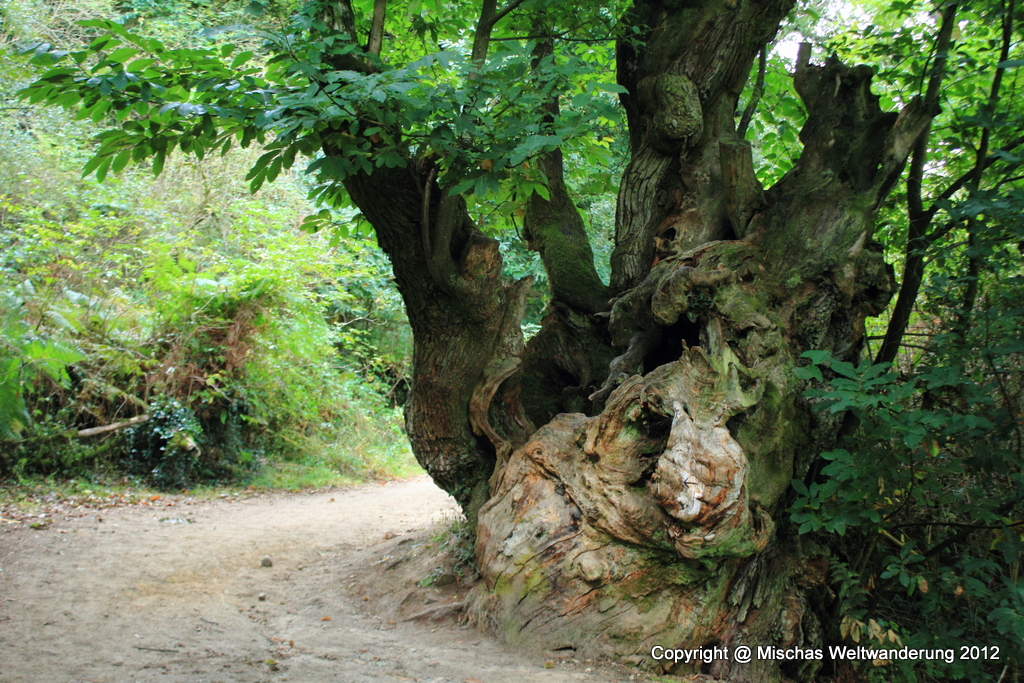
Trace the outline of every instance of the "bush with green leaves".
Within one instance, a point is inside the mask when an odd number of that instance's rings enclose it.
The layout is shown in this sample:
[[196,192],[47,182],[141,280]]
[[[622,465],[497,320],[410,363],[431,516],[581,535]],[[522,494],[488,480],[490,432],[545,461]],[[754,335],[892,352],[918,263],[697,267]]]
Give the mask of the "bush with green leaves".
[[[1024,496],[1020,415],[1007,409],[1006,376],[1020,372],[1020,339],[1006,339],[1000,347],[981,350],[993,364],[964,365],[960,341],[949,336],[933,339],[932,354],[906,376],[883,364],[850,364],[814,350],[803,355],[813,363],[797,371],[802,378],[821,385],[804,393],[817,409],[846,417],[860,428],[837,448],[821,455],[820,467],[805,481],[793,481],[797,496],[790,515],[801,533],[825,533],[839,552],[833,575],[839,593],[841,638],[884,640],[890,631],[905,646],[917,648],[953,648],[959,655],[961,646],[999,648],[999,661],[959,658],[950,665],[942,661],[918,662],[916,670],[930,677],[977,680],[1000,673],[1008,662],[1021,661],[1024,650],[1024,578],[1020,574],[1024,540],[1024,525],[1014,508]],[[899,663],[902,678],[889,667],[874,675],[880,680],[915,680],[914,663]],[[1021,324],[1021,311],[1004,312]]]
[[[108,266],[87,259],[76,264],[79,285],[92,282],[88,295],[65,286],[71,279],[54,279],[23,303],[21,314],[30,315],[35,328],[74,342],[84,353],[65,358],[78,380],[36,389],[26,395],[38,414],[51,416],[58,407],[66,429],[101,425],[154,410],[154,400],[172,400],[191,415],[199,431],[191,436],[204,455],[193,463],[189,451],[176,451],[182,458],[157,467],[150,447],[104,450],[104,462],[116,466],[122,451],[128,470],[160,486],[183,487],[193,480],[247,475],[268,459],[301,459],[314,449],[332,450],[333,430],[367,431],[352,424],[378,411],[369,395],[384,388],[378,379],[367,386],[363,378],[377,377],[366,359],[381,361],[367,342],[358,347],[339,333],[346,326],[324,316],[332,297],[325,295],[341,277],[373,279],[378,273],[358,260],[359,250],[330,249],[319,236],[261,236],[258,246],[245,244],[256,235],[239,223],[235,257],[221,248],[197,245],[195,235],[181,234],[175,242],[129,239],[127,251],[134,258],[128,283],[122,276],[105,285],[94,269]],[[16,242],[27,232],[44,234],[10,276],[48,281],[41,274],[95,232],[66,231],[61,236],[23,215],[8,225],[7,235]],[[376,284],[375,294],[345,292],[348,322],[362,322],[366,339],[386,346],[390,335],[404,335],[403,319],[387,318],[390,293]],[[44,455],[58,442],[17,445],[21,472],[52,471],[70,463]],[[363,458],[337,458],[333,467],[354,476],[366,469],[381,471],[366,447],[359,448]],[[403,435],[381,425],[361,437],[390,452],[393,439],[407,458]],[[404,368],[401,346],[394,344],[388,368]],[[30,441],[38,424],[24,419]],[[44,347],[22,343],[23,355]],[[378,419],[391,423],[399,418],[389,412]],[[308,264],[304,272],[295,270],[295,263]],[[363,386],[362,392],[349,390],[348,386]],[[119,249],[105,250],[105,259]]]

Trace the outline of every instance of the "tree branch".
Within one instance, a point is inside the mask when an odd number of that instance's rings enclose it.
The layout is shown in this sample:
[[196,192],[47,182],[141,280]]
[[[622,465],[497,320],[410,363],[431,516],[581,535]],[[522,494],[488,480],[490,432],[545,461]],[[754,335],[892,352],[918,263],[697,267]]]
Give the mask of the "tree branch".
[[752,90],[751,98],[745,107],[737,130],[737,134],[740,139],[743,139],[752,117],[763,94],[767,62],[767,44],[760,50],[758,72],[755,84]]
[[[977,172],[976,168],[972,167],[969,171],[965,173],[948,186],[944,191],[935,198],[932,205],[927,211],[934,213],[939,209],[934,203],[941,200],[948,200],[957,192],[964,188]],[[1024,144],[1024,136],[1015,139],[999,148],[999,152],[1009,152]],[[985,161],[985,169],[1000,158],[994,154],[988,156]]]
[[[481,66],[486,58],[489,48],[489,44],[494,26],[503,18],[522,4],[524,0],[511,0],[503,9],[497,10],[497,0],[483,0],[480,15],[475,32],[471,58],[474,63]],[[475,78],[477,74],[471,74],[471,79]]]
[[[926,561],[965,538],[975,529],[968,526],[959,531],[954,535],[939,543],[923,553],[923,557]],[[1000,516],[1004,515],[1012,509],[1018,501],[1014,500],[1005,503],[994,511],[995,515]]]
[[[483,0],[480,16],[475,33],[471,57],[472,61],[481,66],[486,58],[493,29],[496,23],[521,5],[524,0],[512,0],[501,10],[497,10],[497,0]],[[472,73],[471,78],[477,76]]]
[[93,436],[118,430],[150,420],[150,415],[145,414],[120,422],[107,425],[79,430],[74,434],[80,438]]
[[[537,167],[546,177],[549,195],[546,199],[535,193],[527,201],[524,217],[524,233],[530,248],[540,253],[548,277],[552,295],[576,310],[594,314],[607,306],[607,288],[601,281],[594,265],[593,253],[582,219],[565,183],[562,149],[558,148],[536,156]],[[541,105],[546,125],[553,125],[560,112],[557,94],[553,94]],[[550,37],[538,42],[533,52],[533,68],[537,70],[542,59],[553,55],[553,41]]]
[[366,50],[369,53],[379,56],[381,51],[386,13],[387,0],[375,0],[373,14],[372,23]]
[[[900,290],[883,341],[875,358],[875,363],[891,363],[897,355],[921,285],[923,281],[925,249],[928,243],[925,238],[934,212],[923,208],[922,185],[931,125],[930,121],[916,139],[907,181],[908,229],[905,265]],[[926,111],[934,111],[938,106],[938,100],[946,68],[958,4],[954,3],[944,9],[942,23],[936,41],[936,61],[925,93],[924,104]],[[853,413],[848,413],[844,423],[844,432],[857,426],[849,422]]]
[[492,26],[502,19],[521,5],[525,0],[512,0],[506,7],[496,13],[492,20]]
[[[955,24],[955,17],[957,10],[957,3],[953,3],[945,9],[939,33],[936,42],[936,60],[924,95],[926,108],[934,109],[938,107],[942,81],[944,80],[949,47],[952,40],[952,31]],[[908,200],[908,211],[912,221],[924,216],[922,188],[924,169],[927,156],[927,147],[931,128],[930,123],[916,141],[907,182]]]

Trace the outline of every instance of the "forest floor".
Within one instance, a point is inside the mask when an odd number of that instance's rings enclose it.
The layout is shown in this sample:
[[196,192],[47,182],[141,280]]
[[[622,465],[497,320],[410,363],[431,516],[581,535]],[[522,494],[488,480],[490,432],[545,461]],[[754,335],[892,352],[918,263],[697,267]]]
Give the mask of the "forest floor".
[[458,517],[454,501],[423,476],[408,480],[302,493],[252,492],[206,500],[185,495],[153,496],[123,504],[54,501],[31,511],[0,510],[0,683],[62,683],[159,681],[165,683],[422,681],[468,683],[619,681],[653,680],[634,669],[576,660],[567,652],[538,657],[515,653],[458,619],[458,608],[470,584],[443,550],[446,531]]

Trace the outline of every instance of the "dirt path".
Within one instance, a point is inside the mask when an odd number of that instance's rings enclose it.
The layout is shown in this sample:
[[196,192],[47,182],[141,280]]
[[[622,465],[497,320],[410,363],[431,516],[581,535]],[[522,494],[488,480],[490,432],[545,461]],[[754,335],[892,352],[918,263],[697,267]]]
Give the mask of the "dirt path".
[[[475,630],[447,621],[404,621],[396,610],[427,612],[453,599],[440,589],[411,591],[390,570],[404,559],[391,560],[399,550],[420,547],[456,516],[454,502],[425,478],[310,494],[266,495],[236,501],[156,500],[151,507],[88,511],[55,519],[46,530],[7,524],[0,534],[0,683],[62,683],[159,681],[163,683],[429,681],[492,683],[648,680],[646,676],[624,669],[562,659],[538,660],[511,652]],[[260,565],[268,554],[273,566]]]

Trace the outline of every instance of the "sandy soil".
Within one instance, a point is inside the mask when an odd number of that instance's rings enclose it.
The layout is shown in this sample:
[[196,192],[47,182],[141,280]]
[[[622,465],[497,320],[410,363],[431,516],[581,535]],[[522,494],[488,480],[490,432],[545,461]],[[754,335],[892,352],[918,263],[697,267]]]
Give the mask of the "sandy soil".
[[[165,683],[423,681],[485,683],[649,680],[634,670],[573,660],[570,653],[553,653],[540,659],[512,652],[458,620],[458,605],[469,585],[447,570],[431,540],[457,517],[454,502],[423,476],[416,479],[308,494],[269,494],[206,502],[182,496],[151,501],[146,505],[105,509],[76,508],[39,521],[0,525],[0,683],[62,683],[159,681]],[[414,583],[429,575],[440,579],[426,589]],[[273,566],[262,566],[262,557],[269,556]]]

